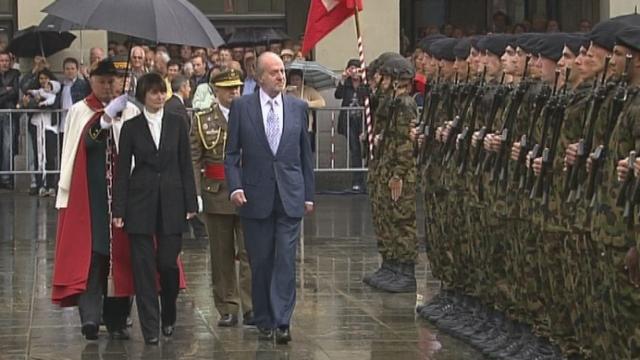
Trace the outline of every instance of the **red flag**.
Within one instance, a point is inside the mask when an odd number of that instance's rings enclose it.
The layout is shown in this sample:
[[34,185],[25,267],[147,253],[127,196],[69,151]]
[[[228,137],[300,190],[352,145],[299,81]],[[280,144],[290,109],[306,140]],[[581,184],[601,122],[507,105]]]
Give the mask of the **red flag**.
[[304,37],[302,48],[302,53],[306,55],[318,42],[334,29],[351,16],[354,15],[356,6],[359,12],[363,10],[362,0],[311,0]]

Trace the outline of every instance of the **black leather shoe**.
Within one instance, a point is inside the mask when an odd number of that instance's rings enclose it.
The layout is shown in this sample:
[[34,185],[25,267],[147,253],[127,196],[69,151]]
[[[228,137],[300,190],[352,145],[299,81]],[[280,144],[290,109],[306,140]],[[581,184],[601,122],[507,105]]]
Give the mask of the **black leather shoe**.
[[122,329],[118,330],[111,331],[109,332],[111,340],[129,340],[130,338],[130,336],[127,330],[125,329]]
[[273,336],[273,330],[269,328],[266,328],[258,327],[259,334],[258,338],[260,339],[258,340],[266,340],[268,341],[272,340]]
[[97,340],[98,338],[98,333],[99,329],[96,323],[92,322],[87,322],[82,325],[81,331],[83,335],[84,335],[86,340]]
[[174,331],[174,326],[172,325],[168,325],[166,326],[162,326],[162,332],[164,336],[168,337],[172,336],[172,335]]
[[286,328],[282,329],[278,328],[275,332],[276,343],[279,344],[284,345],[288,344],[288,342],[292,340],[289,328]]
[[246,326],[254,326],[256,325],[254,317],[253,311],[249,311],[243,314],[243,325]]
[[223,314],[218,322],[218,326],[221,327],[231,327],[237,325],[238,321],[237,315],[231,314]]
[[148,345],[158,345],[159,341],[159,338],[157,337],[153,337],[151,338],[145,339],[145,343]]

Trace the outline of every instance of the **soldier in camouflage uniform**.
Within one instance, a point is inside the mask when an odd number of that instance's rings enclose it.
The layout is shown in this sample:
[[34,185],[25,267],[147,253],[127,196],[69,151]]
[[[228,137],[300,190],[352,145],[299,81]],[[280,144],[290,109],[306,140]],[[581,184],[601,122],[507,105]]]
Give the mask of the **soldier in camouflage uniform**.
[[[229,108],[233,99],[240,96],[241,79],[238,71],[232,69],[220,73],[212,79],[219,101],[210,108],[196,113],[192,127],[191,142],[192,155],[199,202],[203,205],[210,242],[213,290],[215,304],[220,316],[218,326],[235,326],[238,322],[239,310],[243,311],[243,324],[253,326],[253,318],[251,294],[251,274],[240,219],[228,197],[228,193],[224,171],[224,162]],[[236,259],[240,260],[239,284],[236,279]]]

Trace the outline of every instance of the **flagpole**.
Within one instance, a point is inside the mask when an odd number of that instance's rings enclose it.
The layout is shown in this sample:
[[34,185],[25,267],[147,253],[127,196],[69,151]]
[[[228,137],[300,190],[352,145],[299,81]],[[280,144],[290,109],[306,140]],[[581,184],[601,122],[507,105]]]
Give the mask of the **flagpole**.
[[[366,66],[364,54],[362,37],[359,18],[359,12],[357,4],[354,8],[354,12],[356,29],[357,41],[362,79],[364,85],[367,86]],[[368,159],[373,159],[374,135],[373,127],[373,123],[371,117],[370,102],[369,95],[366,93],[364,101],[365,115],[367,131],[368,149]]]

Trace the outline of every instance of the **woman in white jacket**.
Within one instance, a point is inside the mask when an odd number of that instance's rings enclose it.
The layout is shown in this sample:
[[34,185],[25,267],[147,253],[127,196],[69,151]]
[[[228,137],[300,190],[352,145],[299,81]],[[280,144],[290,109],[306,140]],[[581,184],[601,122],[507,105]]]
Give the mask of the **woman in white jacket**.
[[61,88],[61,84],[56,80],[54,75],[49,70],[45,69],[38,73],[38,78],[39,88],[28,90],[23,99],[23,104],[25,108],[44,110],[45,111],[34,113],[30,120],[30,124],[35,127],[35,136],[34,140],[35,144],[36,160],[35,158],[36,169],[39,173],[36,177],[36,184],[39,189],[39,196],[55,196],[55,189],[57,186],[57,179],[56,175],[48,172],[57,169],[58,153],[60,147],[58,134],[60,121],[59,117],[60,113],[45,110],[50,110],[58,108],[56,101],[57,95]]

